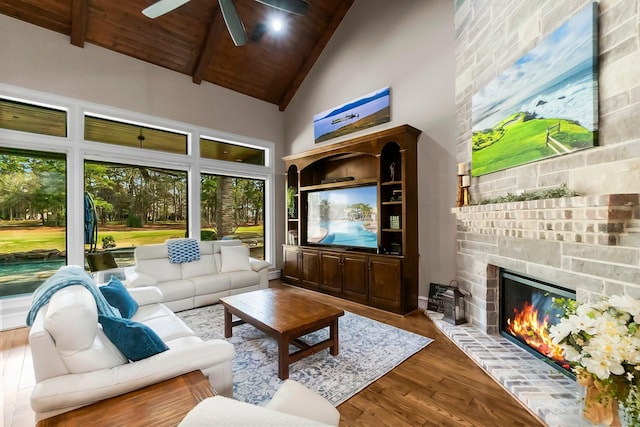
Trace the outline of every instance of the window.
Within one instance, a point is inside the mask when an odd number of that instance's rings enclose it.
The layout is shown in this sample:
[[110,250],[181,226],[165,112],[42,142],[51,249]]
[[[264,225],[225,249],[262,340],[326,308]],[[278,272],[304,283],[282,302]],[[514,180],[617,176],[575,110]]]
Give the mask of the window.
[[36,105],[0,98],[0,128],[15,130],[40,134],[63,137],[67,137],[67,112],[63,110],[55,108]]
[[187,172],[152,167],[116,164],[93,161],[85,161],[85,191],[90,196],[95,208],[95,223],[97,231],[94,243],[85,239],[85,249],[90,252],[93,246],[97,252],[108,251],[112,253],[117,264],[121,267],[135,264],[133,253],[136,246],[144,244],[163,243],[166,239],[173,238],[187,237]]
[[86,140],[124,146],[165,152],[179,154],[187,154],[187,135],[179,132],[158,129],[146,126],[127,123],[108,119],[85,115],[84,136]]
[[[249,247],[253,257],[270,260],[274,254],[273,231],[273,206],[270,202],[274,180],[272,143],[240,136],[204,137],[218,131],[187,124],[44,93],[0,84],[0,297],[11,297],[12,315],[0,318],[3,327],[18,327],[23,316],[14,314],[27,311],[31,304],[31,293],[60,267],[66,264],[85,265],[88,270],[87,254],[91,252],[112,254],[120,267],[134,264],[133,251],[137,245],[163,242],[167,239],[188,236],[205,240],[239,238]],[[86,226],[85,216],[87,211],[96,228]],[[96,209],[83,209],[84,204]]]
[[0,296],[10,296],[31,293],[60,267],[66,264],[66,157],[62,155],[22,150],[0,149],[0,255]]
[[265,166],[265,151],[264,149],[240,145],[206,138],[200,138],[200,155],[204,158],[241,163]]
[[251,256],[260,259],[264,259],[264,205],[265,181],[258,179],[253,179],[216,175],[202,174],[201,179],[201,240],[232,239],[241,239],[244,245],[249,247]]

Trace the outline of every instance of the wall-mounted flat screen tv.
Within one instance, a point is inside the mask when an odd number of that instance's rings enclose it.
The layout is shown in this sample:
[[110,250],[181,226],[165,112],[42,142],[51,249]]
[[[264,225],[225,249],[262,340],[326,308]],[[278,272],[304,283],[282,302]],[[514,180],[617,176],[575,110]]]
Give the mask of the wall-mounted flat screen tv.
[[369,185],[365,186],[320,190],[308,192],[307,203],[307,232],[306,239],[308,244],[334,246],[349,248],[377,249],[378,239],[377,185]]

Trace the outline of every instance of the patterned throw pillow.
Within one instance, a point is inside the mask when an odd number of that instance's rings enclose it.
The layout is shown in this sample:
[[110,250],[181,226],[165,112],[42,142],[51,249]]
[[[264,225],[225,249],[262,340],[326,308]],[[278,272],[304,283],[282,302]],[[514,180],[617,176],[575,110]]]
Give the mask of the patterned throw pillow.
[[166,241],[168,252],[170,262],[176,264],[200,260],[200,253],[198,241],[194,239],[170,239]]

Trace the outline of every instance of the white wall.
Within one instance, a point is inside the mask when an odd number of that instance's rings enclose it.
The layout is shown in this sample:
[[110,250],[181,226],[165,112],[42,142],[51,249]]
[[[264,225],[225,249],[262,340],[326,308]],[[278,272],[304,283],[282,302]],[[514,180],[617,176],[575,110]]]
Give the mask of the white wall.
[[426,295],[429,282],[447,283],[455,277],[455,220],[450,210],[456,203],[456,177],[454,81],[455,70],[454,53],[454,2],[450,0],[403,0],[399,1],[375,0],[356,0],[316,64],[285,112],[286,154],[298,153],[314,147],[312,119],[313,115],[386,86],[391,86],[391,122],[351,135],[326,142],[327,144],[406,123],[423,131],[418,143],[419,190],[420,280],[420,295]]
[[200,86],[192,83],[191,77],[86,43],[84,49],[71,45],[68,36],[47,30],[0,14],[0,82],[133,111],[278,143],[283,140],[283,114],[279,112],[277,106],[204,82]]

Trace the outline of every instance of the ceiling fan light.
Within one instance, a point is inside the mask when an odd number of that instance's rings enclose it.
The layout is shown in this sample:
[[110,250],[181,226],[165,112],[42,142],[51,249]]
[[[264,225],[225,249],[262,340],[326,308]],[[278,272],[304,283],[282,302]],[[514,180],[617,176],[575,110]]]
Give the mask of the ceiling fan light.
[[271,27],[275,32],[279,32],[281,31],[283,27],[283,23],[281,19],[279,18],[275,18],[271,20]]

